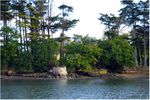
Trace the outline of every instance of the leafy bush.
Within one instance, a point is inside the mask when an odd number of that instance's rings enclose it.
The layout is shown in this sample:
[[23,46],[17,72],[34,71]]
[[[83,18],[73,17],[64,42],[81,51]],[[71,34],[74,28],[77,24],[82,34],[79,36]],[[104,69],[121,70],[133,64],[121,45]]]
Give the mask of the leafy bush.
[[117,38],[110,40],[106,40],[99,43],[99,48],[100,46],[103,50],[100,60],[100,64],[103,66],[106,66],[106,68],[113,72],[121,72],[123,70],[123,66],[132,66],[134,65],[134,61],[133,54],[134,56],[133,52],[134,54],[133,50],[134,51],[132,46],[129,43],[129,42],[123,39],[119,38]]
[[47,71],[51,68],[49,67],[52,67],[56,65],[57,61],[55,55],[57,54],[58,50],[59,50],[58,45],[57,43],[51,40],[46,39],[42,39],[38,41],[36,42],[38,43],[34,44],[35,52],[32,54],[35,54],[31,56],[33,56],[33,63],[32,61],[33,65],[33,70],[38,72]]
[[71,44],[66,46],[65,49],[66,49],[65,56],[64,60],[65,60],[68,70],[86,71],[90,71],[96,64],[97,63],[102,51],[103,50],[95,45],[88,44],[86,45],[80,43],[72,42]]

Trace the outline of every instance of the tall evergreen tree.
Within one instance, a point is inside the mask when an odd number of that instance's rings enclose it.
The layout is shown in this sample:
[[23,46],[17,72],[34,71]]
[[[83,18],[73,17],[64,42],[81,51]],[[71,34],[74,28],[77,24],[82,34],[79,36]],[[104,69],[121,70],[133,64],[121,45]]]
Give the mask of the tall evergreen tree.
[[64,52],[63,54],[64,50],[64,40],[68,38],[65,36],[65,31],[69,30],[70,28],[74,27],[79,20],[74,19],[72,20],[71,20],[67,18],[72,11],[73,13],[73,8],[70,6],[64,5],[60,5],[62,6],[57,7],[62,11],[61,16],[59,19],[60,20],[58,24],[58,25],[62,31],[60,35],[60,43],[61,41],[60,50],[60,64],[63,64],[62,60],[64,56]]
[[13,18],[13,17],[11,13],[11,8],[10,10],[11,7],[10,0],[1,0],[0,3],[1,4],[0,11],[1,12],[0,16],[0,20],[4,21],[3,22],[3,26],[6,27],[7,27],[7,22]]
[[[123,0],[121,1],[122,5],[123,5],[125,6],[121,9],[120,10],[120,16],[123,20],[124,23],[129,26],[133,26],[132,27],[131,35],[134,40],[137,36],[136,33],[136,29],[135,28],[139,19],[138,18],[139,13],[137,12],[139,12],[138,9],[137,4],[135,3],[131,0]],[[136,66],[139,66],[138,61],[138,55],[137,46],[134,46],[134,55]]]
[[[1,0],[0,3],[1,4],[0,11],[0,20],[4,21],[3,22],[3,27],[7,27],[7,22],[13,18],[13,15],[9,12],[11,12],[10,9],[11,5],[10,4],[10,0]],[[3,38],[5,42],[4,41],[4,46],[8,45],[7,44],[8,38],[8,34],[6,33],[4,34],[2,35],[4,35]],[[5,30],[4,32],[6,32]]]
[[147,50],[148,50],[147,46],[149,37],[149,20],[148,22],[149,18],[149,0],[145,0],[147,1],[140,1],[138,4],[139,11],[140,17],[139,15],[139,20],[141,24],[142,25],[138,25],[138,30],[137,31],[142,34],[144,43],[144,66],[147,66],[148,62],[147,64],[147,59],[148,55],[147,57],[148,53]]
[[26,48],[27,36],[27,23],[28,23],[27,19],[26,8],[26,4],[27,4],[25,0],[19,0],[17,1],[12,2],[12,3],[11,7],[14,12],[14,15],[16,19],[16,28],[17,26],[19,31],[20,37],[20,44],[22,50],[24,47],[24,50],[26,50],[25,46]]
[[106,14],[101,14],[100,12],[101,17],[100,15],[100,18],[98,18],[101,22],[102,23],[106,26],[106,29],[104,30],[111,32],[109,31],[114,32],[118,34],[119,34],[119,30],[120,26],[122,23],[122,21],[120,17],[116,17],[115,15],[111,14],[110,15]]
[[41,31],[38,31],[42,33],[43,34],[39,34],[43,37],[45,37],[46,25],[46,23],[45,18],[46,20],[45,16],[46,12],[46,9],[48,9],[48,5],[46,4],[46,0],[37,0],[34,2],[35,6],[35,11],[39,14],[40,28]]
[[[141,65],[142,63],[142,51],[141,47],[143,47],[142,44],[144,44],[144,66],[148,65],[147,64],[147,53],[148,35],[149,29],[148,31],[149,26],[148,19],[149,13],[148,9],[149,5],[148,0],[144,2],[142,1],[137,2],[139,3],[135,3],[132,1],[131,1],[124,0],[120,2],[125,6],[120,10],[120,15],[124,22],[127,26],[132,26],[132,29],[131,34],[134,45],[134,54],[136,66]],[[140,42],[139,41],[139,36],[142,40],[143,38],[144,43]]]

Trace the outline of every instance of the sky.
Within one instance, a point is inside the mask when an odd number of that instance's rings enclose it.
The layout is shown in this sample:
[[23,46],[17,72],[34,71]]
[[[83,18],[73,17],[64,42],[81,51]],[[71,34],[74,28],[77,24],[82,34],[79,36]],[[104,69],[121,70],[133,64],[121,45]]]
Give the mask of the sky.
[[[118,12],[122,6],[120,2],[120,0],[54,0],[53,7],[54,10],[53,10],[52,14],[56,15],[60,13],[60,10],[58,8],[60,5],[65,4],[74,8],[74,12],[70,14],[70,18],[73,19],[79,19],[79,22],[77,22],[76,26],[70,30],[65,32],[66,35],[70,37],[73,37],[74,34],[78,34],[84,36],[88,34],[91,37],[95,37],[97,39],[102,39],[105,28],[105,26],[97,19],[100,17],[100,13],[107,14],[111,14],[111,13],[117,16],[118,16],[119,12]],[[53,36],[53,37],[57,37],[60,36],[61,31],[57,31]],[[129,29],[127,27],[125,30],[124,28],[124,33],[128,33]],[[133,1],[137,2],[140,0],[135,0]],[[3,24],[1,23],[0,23],[1,26]]]
[[[74,33],[75,34],[79,34],[84,36],[88,34],[90,37],[94,37],[98,39],[101,38],[102,38],[104,32],[105,26],[101,24],[101,23],[98,19],[100,16],[99,12],[100,13],[107,14],[105,13],[109,14],[111,13],[116,15],[116,17],[119,13],[119,9],[122,7],[120,3],[120,0],[54,0],[54,7],[57,7],[63,3],[67,5],[72,6],[74,8],[74,12],[71,14],[71,18],[74,19],[79,19],[79,21],[76,25],[75,27],[70,30],[64,33],[68,36],[72,37]],[[53,36],[59,36],[60,33],[58,32]]]
[[[111,14],[111,13],[117,16],[118,16],[119,12],[118,12],[121,7],[122,9],[122,6],[120,2],[120,0],[54,0],[54,8],[59,6],[63,3],[67,5],[72,6],[74,8],[74,12],[70,15],[72,19],[77,19],[81,20],[76,24],[76,26],[70,30],[64,33],[68,36],[72,37],[74,33],[75,34],[79,34],[84,36],[88,34],[91,37],[95,37],[97,39],[101,39],[103,36],[104,31],[105,27],[98,19],[100,16],[99,12],[100,13],[106,14]],[[54,38],[55,37],[59,36],[60,32],[58,32],[54,34]],[[130,30],[126,29],[123,31],[126,33]],[[58,12],[56,11],[56,9],[54,13]],[[135,0],[133,1],[137,1],[139,0]]]

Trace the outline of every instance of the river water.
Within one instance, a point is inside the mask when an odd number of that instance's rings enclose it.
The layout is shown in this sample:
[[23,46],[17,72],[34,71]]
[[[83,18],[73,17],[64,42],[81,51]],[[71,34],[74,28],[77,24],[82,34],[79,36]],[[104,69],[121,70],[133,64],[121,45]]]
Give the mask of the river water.
[[4,99],[148,99],[149,97],[149,79],[99,79],[95,78],[97,79],[85,79],[65,80],[2,80],[1,83],[1,98]]

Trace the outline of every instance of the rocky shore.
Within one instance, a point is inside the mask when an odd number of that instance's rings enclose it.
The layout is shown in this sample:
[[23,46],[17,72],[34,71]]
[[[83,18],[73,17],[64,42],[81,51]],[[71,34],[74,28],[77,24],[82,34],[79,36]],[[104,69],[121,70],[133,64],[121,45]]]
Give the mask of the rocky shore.
[[12,76],[8,75],[4,75],[4,74],[0,76],[1,79],[4,80],[18,80],[22,79],[25,80],[23,79],[34,80],[45,80],[60,79],[80,79],[95,78],[100,78],[104,79],[111,78],[118,78],[116,79],[123,78],[131,78],[129,79],[138,78],[149,78],[149,74],[137,73],[139,74],[121,74],[113,73],[109,73],[105,75],[93,76],[85,75],[73,73],[68,74],[67,77],[63,78],[65,77],[57,76],[47,73],[31,73],[29,74],[22,74],[10,75]]
[[6,80],[10,80],[8,79],[12,80],[25,79],[37,80],[36,79],[40,80],[39,79],[43,80],[60,79],[77,79],[94,78],[100,78],[104,79],[111,78],[131,78],[129,79],[138,78],[149,78],[149,69],[147,68],[145,68],[145,70],[137,68],[127,70],[120,74],[118,73],[110,73],[105,70],[97,70],[89,72],[81,72],[71,73],[67,73],[66,68],[64,67],[55,67],[55,68],[49,71],[50,72],[36,73],[31,72],[25,73],[18,73],[10,70],[6,72],[1,73],[1,74],[0,78]]
[[7,75],[5,74],[4,76],[4,74],[0,76],[1,79],[4,80],[2,79],[6,80],[13,79],[11,80],[15,79],[13,80],[22,79],[26,79],[37,80],[35,79],[40,80],[44,80],[59,79],[78,79],[82,78],[80,79],[85,78],[92,78],[89,76],[80,75],[73,73],[69,74],[67,77],[63,77],[58,75],[59,76],[51,75],[53,74],[43,73],[31,73],[29,74],[21,74],[13,75],[9,76],[11,75]]

